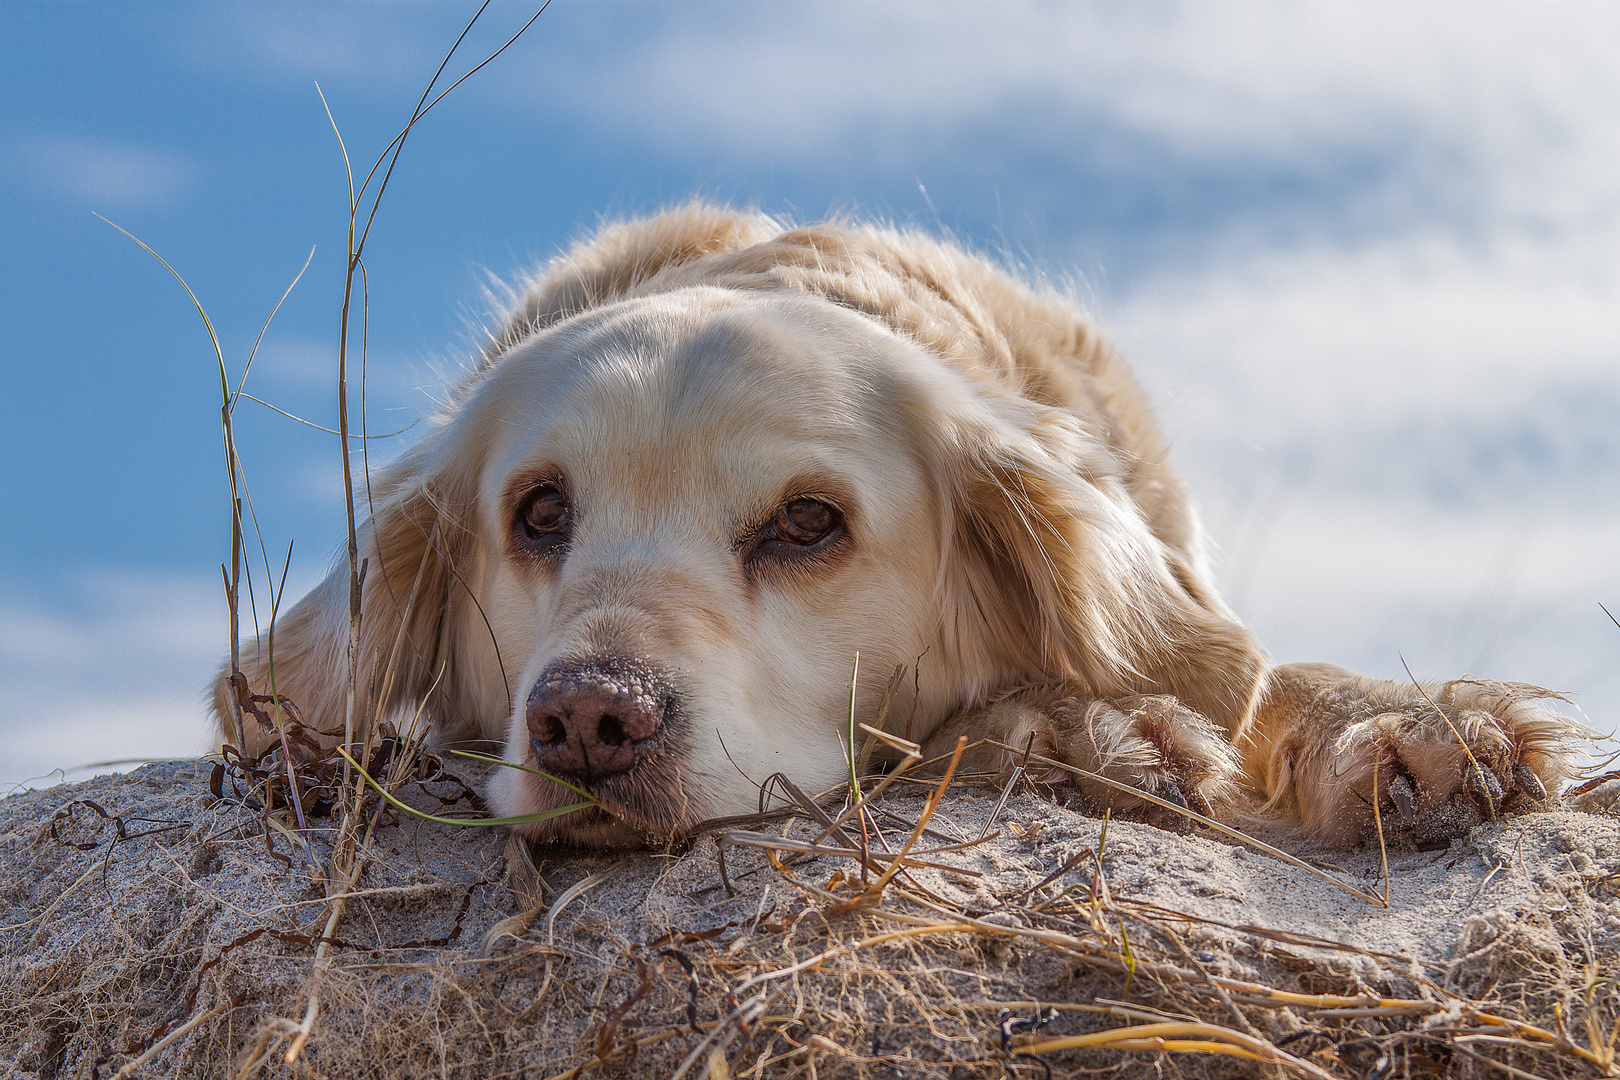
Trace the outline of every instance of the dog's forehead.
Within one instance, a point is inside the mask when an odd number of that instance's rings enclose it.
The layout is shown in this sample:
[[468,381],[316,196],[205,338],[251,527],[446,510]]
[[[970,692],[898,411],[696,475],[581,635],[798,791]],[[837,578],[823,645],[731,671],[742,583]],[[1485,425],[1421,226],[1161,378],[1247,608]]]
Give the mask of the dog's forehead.
[[581,316],[514,349],[501,360],[479,395],[501,418],[492,428],[500,445],[492,480],[542,463],[564,468],[578,484],[621,489],[656,483],[665,497],[694,489],[767,489],[794,474],[828,472],[859,483],[897,436],[894,398],[902,396],[915,347],[863,317],[815,298],[697,288],[630,301]]

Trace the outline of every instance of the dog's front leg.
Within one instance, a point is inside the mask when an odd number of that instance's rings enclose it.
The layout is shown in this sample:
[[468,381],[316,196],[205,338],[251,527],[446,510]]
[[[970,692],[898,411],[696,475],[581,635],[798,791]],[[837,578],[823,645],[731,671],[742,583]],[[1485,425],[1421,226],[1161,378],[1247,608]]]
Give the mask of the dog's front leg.
[[1539,702],[1548,692],[1524,684],[1468,679],[1420,686],[1364,677],[1331,664],[1291,664],[1272,669],[1245,751],[1247,781],[1268,798],[1267,809],[1293,817],[1314,839],[1341,846],[1357,843],[1381,824],[1388,839],[1407,846],[1440,844],[1482,822],[1548,804],[1574,772],[1576,743],[1592,733]]
[[[1015,753],[985,744],[967,754],[963,767],[1008,775],[1025,756],[1053,759],[1204,814],[1220,811],[1234,796],[1240,769],[1239,756],[1223,732],[1210,721],[1170,696],[1130,696],[1101,701],[1066,683],[1051,683],[1028,688],[953,718],[927,740],[923,751],[929,756],[949,754],[960,735],[973,744],[985,739],[1018,749]],[[1111,807],[1113,813],[1182,831],[1189,825],[1184,815],[1089,777],[1032,759],[1027,774],[1038,783],[1074,785],[1095,813]]]

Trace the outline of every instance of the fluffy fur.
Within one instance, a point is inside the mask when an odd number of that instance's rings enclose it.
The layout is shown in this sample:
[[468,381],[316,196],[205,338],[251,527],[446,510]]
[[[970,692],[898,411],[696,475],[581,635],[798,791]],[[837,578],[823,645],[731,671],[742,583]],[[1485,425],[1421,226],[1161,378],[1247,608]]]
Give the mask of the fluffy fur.
[[[1391,819],[1421,841],[1554,795],[1567,777],[1575,727],[1512,686],[1476,682],[1415,690],[1318,664],[1276,668],[1218,595],[1198,520],[1137,382],[1104,339],[1063,298],[1035,291],[983,260],[916,233],[834,223],[790,229],[761,216],[697,205],[599,230],[530,282],[430,433],[373,483],[374,509],[359,538],[366,563],[355,716],[424,707],[441,741],[499,743],[509,761],[571,773],[605,807],[528,828],[531,837],[616,846],[680,834],[704,819],[753,810],[765,779],[779,771],[814,791],[846,773],[841,739],[853,656],[867,673],[912,667],[888,724],[938,748],[963,734],[1021,745],[1197,809],[1229,813],[1245,788],[1323,842],[1353,843],[1370,824],[1374,782]],[[275,683],[316,727],[341,732],[347,697],[348,571],[343,567],[301,601],[276,628]],[[504,815],[544,810],[577,797],[543,778],[509,769],[495,780],[491,803]],[[1090,804],[1147,813],[1145,801],[1090,782],[1079,789]],[[884,678],[859,682],[858,715],[874,720]],[[270,683],[265,647],[243,664],[256,691]]]

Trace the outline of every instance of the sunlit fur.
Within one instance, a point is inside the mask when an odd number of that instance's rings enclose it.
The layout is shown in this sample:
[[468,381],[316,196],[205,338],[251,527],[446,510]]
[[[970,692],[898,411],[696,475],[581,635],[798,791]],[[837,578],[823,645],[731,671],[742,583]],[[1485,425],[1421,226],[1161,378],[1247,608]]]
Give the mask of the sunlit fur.
[[[919,234],[845,223],[789,228],[762,216],[697,205],[599,230],[530,281],[427,436],[371,482],[355,715],[366,719],[424,705],[439,741],[499,744],[510,761],[532,764],[523,702],[550,663],[619,655],[670,673],[681,694],[678,720],[645,762],[592,788],[606,808],[527,828],[530,836],[617,846],[680,833],[702,819],[754,810],[761,785],[776,771],[815,791],[843,777],[850,670],[859,651],[858,718],[872,720],[889,671],[912,667],[889,725],[936,744],[957,734],[1031,740],[1062,759],[1217,813],[1234,803],[1241,777],[1318,837],[1347,843],[1360,829],[1355,802],[1387,744],[1456,742],[1420,718],[1380,738],[1362,737],[1355,675],[1339,708],[1270,692],[1265,655],[1219,597],[1197,519],[1139,387],[1111,348],[1065,298],[1024,285],[991,263]],[[347,698],[348,570],[344,565],[281,619],[276,631],[274,681],[317,727],[341,731]],[[850,542],[823,559],[757,567],[745,560],[741,539],[789,500],[809,493],[836,503],[846,516]],[[542,480],[562,483],[573,502],[574,534],[558,559],[537,560],[512,541],[515,502]],[[1510,773],[1519,753],[1556,790],[1571,728],[1501,741],[1492,731],[1521,724],[1521,702],[1489,702],[1477,733]],[[576,799],[551,782],[510,769],[493,781],[491,803],[503,815],[539,811]],[[269,686],[268,640],[243,661],[255,689]],[[1093,804],[1135,805],[1093,783],[1080,788]],[[1448,757],[1423,781],[1464,783]],[[1248,729],[1262,702],[1266,721],[1257,744]]]

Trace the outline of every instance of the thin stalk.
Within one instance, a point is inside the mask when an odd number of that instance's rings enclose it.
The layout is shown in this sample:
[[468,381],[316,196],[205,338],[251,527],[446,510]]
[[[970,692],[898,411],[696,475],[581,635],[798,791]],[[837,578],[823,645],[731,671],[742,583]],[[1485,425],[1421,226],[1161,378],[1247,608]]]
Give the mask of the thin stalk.
[[862,800],[862,795],[857,774],[855,751],[855,716],[859,663],[859,651],[854,654],[851,677],[849,683],[846,756],[848,767],[851,798],[853,803],[858,805]]
[[278,737],[281,744],[291,803],[306,856],[310,863],[312,871],[319,872],[319,865],[310,843],[308,826],[302,805],[302,799],[297,780],[296,760],[286,733],[286,725],[275,680],[274,655],[274,634],[280,602],[283,596],[293,547],[290,541],[279,586],[273,589],[271,601],[271,616],[267,644],[268,658],[267,665],[269,690]]
[[[183,288],[205,326],[216,361],[221,393],[221,431],[231,496],[232,532],[232,553],[230,571],[224,575],[229,616],[231,669],[234,674],[240,667],[239,603],[244,540],[241,511],[245,485],[239,457],[234,440],[233,416],[236,394],[231,390],[221,344],[211,319],[200,300],[181,274],[152,248],[134,234],[101,215],[94,215],[133,241],[160,263]],[[236,743],[245,749],[245,724],[240,705],[232,694],[226,696]],[[284,292],[263,325],[252,349],[255,354],[268,325],[302,276],[309,262],[309,258]],[[242,376],[244,381],[254,356],[250,354]],[[266,557],[266,572],[268,577],[269,567]],[[248,583],[251,596],[251,574]],[[259,542],[263,548],[262,531]]]
[[[488,5],[484,0],[457,38],[427,86],[408,123],[378,159],[357,193],[348,152],[324,94],[320,95],[343,156],[348,193],[345,278],[340,317],[337,395],[339,415],[338,431],[344,488],[349,582],[349,616],[343,737],[346,745],[355,743],[363,589],[369,560],[360,559],[350,449],[350,417],[348,403],[348,350],[356,271],[362,280],[362,403],[364,399],[365,340],[369,317],[369,290],[363,259],[365,244],[405,139],[415,124],[448,90],[423,107],[445,67]],[[364,784],[376,789],[385,801],[409,810],[371,777],[368,770],[340,747],[336,750],[343,758],[344,812],[339,841],[334,847],[327,891],[329,910],[326,929],[309,987],[306,1011],[283,1060],[294,1065],[312,1032],[319,1012],[321,975],[326,971],[325,942],[335,931],[365,856],[354,850],[356,832],[364,807]],[[377,188],[363,229],[356,235],[361,196],[385,158],[390,162]],[[545,5],[499,49],[457,81],[452,90],[516,41],[545,9]],[[373,714],[366,719],[365,759],[369,762],[371,748],[370,729],[379,717]],[[370,498],[369,465],[362,417],[361,453],[368,470],[366,480],[368,503]],[[368,694],[373,711],[381,704],[373,694]],[[387,585],[387,567],[378,563]],[[589,803],[555,812],[562,814]]]

